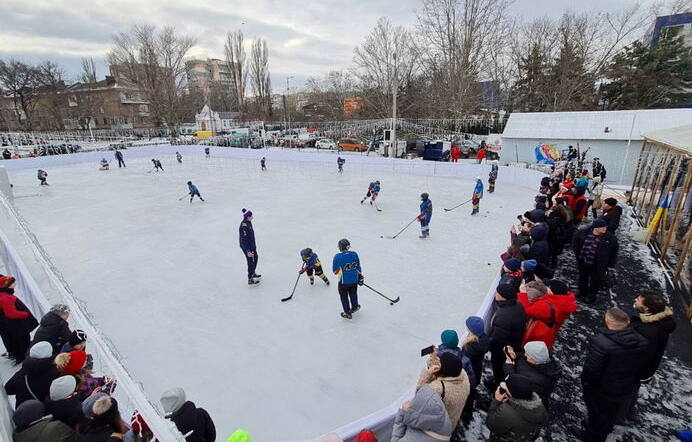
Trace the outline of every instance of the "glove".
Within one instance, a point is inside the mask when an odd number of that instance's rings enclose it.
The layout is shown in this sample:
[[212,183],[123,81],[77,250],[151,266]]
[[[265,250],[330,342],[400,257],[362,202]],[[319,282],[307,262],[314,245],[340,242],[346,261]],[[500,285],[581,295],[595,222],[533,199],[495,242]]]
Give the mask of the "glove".
[[364,283],[364,276],[361,274],[359,274],[358,279],[358,285],[362,286]]
[[301,268],[298,273],[301,274],[303,274],[306,270],[305,268]]
[[418,221],[421,221],[425,218],[421,215],[419,215],[417,218]]

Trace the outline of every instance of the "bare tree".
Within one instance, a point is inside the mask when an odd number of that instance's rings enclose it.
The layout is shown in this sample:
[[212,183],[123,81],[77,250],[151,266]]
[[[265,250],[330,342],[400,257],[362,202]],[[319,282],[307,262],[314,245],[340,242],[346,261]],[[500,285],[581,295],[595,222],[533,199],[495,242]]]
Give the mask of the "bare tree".
[[271,116],[271,84],[269,68],[269,59],[267,43],[264,39],[254,39],[252,45],[250,63],[250,74],[251,82],[257,105],[257,110],[259,115],[265,118]]
[[15,60],[11,59],[6,62],[0,59],[0,87],[9,94],[12,99],[14,116],[20,128],[24,130],[31,130],[33,126],[33,122],[34,113],[39,96],[38,85],[38,70],[34,67]]
[[39,106],[41,113],[45,113],[45,118],[41,118],[41,124],[49,129],[64,130],[64,120],[65,98],[64,91],[66,87],[65,82],[65,71],[58,65],[50,61],[45,61],[36,67],[37,73],[37,82],[40,89],[41,100],[39,100]]
[[[360,80],[363,92],[367,101],[366,105],[372,108],[376,116],[383,117],[391,114],[392,93],[396,91],[405,90],[411,82],[418,68],[418,52],[410,33],[405,27],[393,25],[386,17],[382,17],[361,45],[354,49],[355,76]],[[402,108],[406,108],[406,102],[401,102]]]
[[247,58],[244,43],[243,31],[239,30],[234,32],[227,32],[226,41],[224,47],[225,55],[228,66],[231,73],[231,78],[234,90],[235,98],[238,107],[238,111],[243,112],[245,105],[245,97],[248,72],[247,65]]
[[79,77],[79,84],[75,86],[75,91],[74,96],[68,96],[68,102],[72,102],[70,106],[72,118],[76,119],[81,129],[91,129],[95,122],[96,116],[102,108],[104,100],[99,90],[95,63],[92,57],[81,59],[81,64],[82,70]]
[[327,119],[334,120],[343,119],[347,117],[344,110],[344,102],[346,98],[353,97],[356,93],[356,80],[351,74],[345,71],[331,71],[321,78],[312,77],[307,80],[306,84],[309,100],[313,103],[317,104],[324,115]]
[[138,87],[150,104],[152,112],[158,123],[169,127],[175,132],[182,121],[182,111],[181,98],[185,92],[186,80],[186,71],[184,58],[195,43],[193,38],[176,34],[174,27],[165,27],[158,31],[153,25],[134,25],[129,33],[119,33],[114,38],[114,47],[107,56],[113,73],[120,79],[125,79]]

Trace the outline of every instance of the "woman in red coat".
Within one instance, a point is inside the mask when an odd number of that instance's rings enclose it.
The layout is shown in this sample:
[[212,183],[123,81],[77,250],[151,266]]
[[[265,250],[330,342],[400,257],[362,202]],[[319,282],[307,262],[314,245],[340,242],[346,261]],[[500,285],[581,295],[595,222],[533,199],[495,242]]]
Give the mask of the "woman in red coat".
[[533,281],[521,286],[525,289],[516,296],[526,312],[527,324],[522,346],[527,342],[534,341],[543,341],[550,350],[554,344],[559,330],[565,321],[577,308],[575,295],[567,290],[565,284],[556,280],[545,281],[559,293],[553,293],[549,287],[538,281]]
[[25,359],[27,351],[30,345],[30,332],[39,324],[21,301],[14,294],[15,282],[15,278],[7,276],[0,276],[0,334],[4,343],[9,357],[19,363]]

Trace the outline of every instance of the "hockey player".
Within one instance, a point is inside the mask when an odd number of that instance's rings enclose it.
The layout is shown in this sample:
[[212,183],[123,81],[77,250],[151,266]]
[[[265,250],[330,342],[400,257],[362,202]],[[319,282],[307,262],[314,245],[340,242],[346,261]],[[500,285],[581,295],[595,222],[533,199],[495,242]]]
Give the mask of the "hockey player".
[[266,165],[266,157],[262,157],[260,161],[262,171],[266,171],[267,170]]
[[158,172],[159,170],[164,171],[163,166],[162,168],[161,162],[157,159],[153,159],[151,160],[154,165],[154,170]]
[[100,162],[100,166],[99,170],[109,170],[109,163],[104,156]]
[[338,171],[340,174],[343,173],[343,166],[346,160],[342,158],[339,156],[337,159]]
[[417,218],[421,225],[421,235],[418,237],[422,239],[429,237],[429,224],[431,219],[433,207],[432,202],[429,198],[428,193],[422,193],[420,197],[421,199],[420,209],[420,213]]
[[356,252],[350,250],[350,243],[346,238],[339,240],[338,245],[339,252],[333,257],[333,273],[339,277],[338,289],[343,309],[341,317],[348,319],[352,319],[352,314],[358,311],[360,308],[358,301],[357,289],[358,285],[362,285],[364,280],[358,255]]
[[176,152],[176,158],[179,164],[182,164],[182,156],[177,150]]
[[118,166],[119,168],[124,167],[126,167],[123,157],[123,155],[121,151],[117,150],[115,152],[115,157],[118,162]]
[[240,225],[239,230],[239,237],[240,247],[246,258],[248,269],[248,285],[251,287],[260,283],[261,275],[256,274],[256,268],[258,260],[257,250],[255,241],[254,230],[252,224],[253,216],[252,212],[243,208],[243,220]]
[[380,180],[373,182],[372,181],[369,185],[368,190],[365,197],[361,200],[361,204],[363,204],[365,200],[369,197],[371,198],[370,205],[372,205],[375,201],[378,196],[380,189]]
[[300,254],[303,261],[303,265],[299,272],[300,274],[307,273],[311,285],[314,285],[314,278],[313,273],[324,281],[328,287],[330,283],[323,271],[322,266],[317,254],[313,252],[311,248],[306,248],[302,250],[301,249]]
[[190,204],[193,200],[194,196],[197,196],[202,202],[206,201],[202,198],[198,189],[191,181],[188,181],[187,184],[189,190],[190,200]]
[[40,182],[40,185],[49,185],[47,182],[47,176],[48,176],[47,172],[41,169],[38,169],[37,173],[37,177]]
[[499,166],[498,168],[498,162],[497,160],[493,160],[491,167],[491,171],[490,171],[488,180],[489,184],[489,193],[493,193],[495,189],[495,183],[497,178]]
[[479,204],[480,200],[483,196],[483,184],[481,178],[477,176],[476,181],[476,185],[474,189],[472,197],[472,201],[473,209],[471,214],[474,215],[479,212]]
[[209,158],[210,156],[210,149],[208,146],[204,148],[204,150],[206,158]]

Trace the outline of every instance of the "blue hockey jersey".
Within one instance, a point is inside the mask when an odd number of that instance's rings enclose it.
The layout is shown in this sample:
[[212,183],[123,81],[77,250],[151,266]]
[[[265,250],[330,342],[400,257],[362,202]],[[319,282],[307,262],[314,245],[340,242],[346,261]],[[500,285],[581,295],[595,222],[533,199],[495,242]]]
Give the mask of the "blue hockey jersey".
[[336,254],[333,259],[333,271],[335,274],[339,274],[341,283],[345,285],[350,284],[354,284],[358,282],[358,276],[361,272],[361,268],[359,258],[357,253],[353,251],[348,251],[342,252]]

